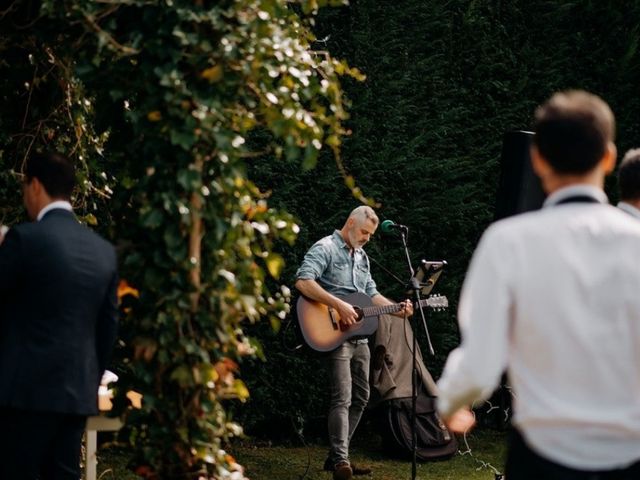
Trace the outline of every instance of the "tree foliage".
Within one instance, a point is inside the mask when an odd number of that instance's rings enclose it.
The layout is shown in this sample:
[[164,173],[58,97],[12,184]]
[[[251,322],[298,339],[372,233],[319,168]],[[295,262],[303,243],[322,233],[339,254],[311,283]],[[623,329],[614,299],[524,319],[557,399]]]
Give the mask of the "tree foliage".
[[[241,427],[231,421],[224,408],[230,399],[245,400],[250,394],[238,375],[238,361],[245,356],[260,355],[260,346],[244,333],[242,323],[266,318],[276,327],[287,312],[288,288],[278,284],[284,261],[274,248],[275,241],[291,245],[299,229],[289,213],[269,207],[266,197],[247,176],[245,162],[250,159],[298,161],[305,167],[313,167],[324,144],[338,155],[346,117],[338,76],[360,74],[324,52],[314,51],[310,22],[324,1],[244,0],[209,1],[79,0],[15,1],[0,14],[2,116],[0,120],[2,221],[10,224],[20,218],[15,178],[23,160],[34,149],[58,149],[72,156],[79,168],[80,185],[73,199],[77,212],[118,242],[123,278],[141,294],[123,298],[119,359],[118,410],[126,414],[126,440],[134,447],[136,472],[149,478],[243,478],[242,469],[223,449],[225,440],[240,433]],[[130,409],[123,394],[130,389],[143,393],[142,409]]]

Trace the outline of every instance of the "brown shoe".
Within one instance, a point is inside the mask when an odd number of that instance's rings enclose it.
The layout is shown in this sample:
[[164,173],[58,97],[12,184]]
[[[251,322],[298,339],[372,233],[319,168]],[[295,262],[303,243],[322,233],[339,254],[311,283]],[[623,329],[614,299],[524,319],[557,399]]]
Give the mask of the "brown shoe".
[[364,465],[357,465],[352,462],[351,465],[353,475],[368,475],[372,473],[372,469]]
[[333,480],[351,480],[352,478],[353,472],[349,463],[345,462],[341,462],[334,466],[333,476]]

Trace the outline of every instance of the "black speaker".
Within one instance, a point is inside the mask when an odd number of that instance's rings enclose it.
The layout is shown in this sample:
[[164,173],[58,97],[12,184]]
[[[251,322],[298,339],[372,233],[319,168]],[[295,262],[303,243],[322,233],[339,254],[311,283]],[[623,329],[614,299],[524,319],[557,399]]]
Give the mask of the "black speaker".
[[539,209],[543,204],[545,197],[540,181],[533,171],[530,159],[530,147],[533,133],[526,131],[509,131],[504,134],[500,165],[500,178],[496,200],[495,220],[528,211]]

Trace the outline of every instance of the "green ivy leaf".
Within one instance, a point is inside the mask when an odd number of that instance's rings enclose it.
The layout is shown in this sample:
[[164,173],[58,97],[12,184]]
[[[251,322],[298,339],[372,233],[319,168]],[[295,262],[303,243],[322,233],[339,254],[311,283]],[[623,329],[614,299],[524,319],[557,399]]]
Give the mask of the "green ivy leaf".
[[188,191],[192,191],[199,188],[201,184],[200,175],[197,171],[190,169],[183,169],[178,172],[177,178],[178,184]]
[[193,132],[187,132],[183,131],[171,130],[170,135],[170,140],[172,144],[180,146],[183,150],[189,151],[194,144],[196,140],[196,138]]
[[163,213],[158,209],[153,209],[142,215],[141,222],[143,226],[151,229],[155,229],[161,226],[163,222]]

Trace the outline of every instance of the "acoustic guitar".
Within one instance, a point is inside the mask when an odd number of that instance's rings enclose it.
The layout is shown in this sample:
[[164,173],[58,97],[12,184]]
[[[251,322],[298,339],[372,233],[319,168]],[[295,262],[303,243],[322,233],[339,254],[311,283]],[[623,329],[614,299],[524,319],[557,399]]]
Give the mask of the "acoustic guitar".
[[[340,299],[352,305],[358,314],[358,318],[355,324],[347,325],[341,322],[337,311],[321,303],[302,296],[297,301],[297,314],[299,323],[305,342],[313,349],[320,352],[327,352],[335,349],[348,339],[355,337],[364,337],[372,334],[378,329],[378,317],[383,314],[395,313],[400,310],[402,304],[395,304],[380,306],[375,306],[370,297],[363,293],[354,293]],[[443,309],[449,306],[446,296],[434,295],[420,301],[420,306],[436,309]],[[414,309],[418,308],[417,301],[414,305]]]

